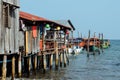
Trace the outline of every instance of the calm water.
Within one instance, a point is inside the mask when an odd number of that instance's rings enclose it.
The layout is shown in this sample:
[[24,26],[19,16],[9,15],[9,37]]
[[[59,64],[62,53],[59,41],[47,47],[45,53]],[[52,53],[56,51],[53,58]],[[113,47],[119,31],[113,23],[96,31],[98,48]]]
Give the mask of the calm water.
[[88,59],[86,56],[86,52],[84,52],[80,54],[77,56],[71,56],[70,59],[70,64],[65,68],[61,68],[57,71],[54,70],[54,68],[51,72],[49,69],[46,73],[47,74],[42,74],[42,73],[38,71],[37,75],[32,75],[28,78],[21,79],[24,80],[120,80],[120,41],[118,40],[114,41],[111,41],[111,47],[108,49],[104,50],[104,53],[102,53],[99,55],[94,55],[96,56],[90,55],[90,56]]

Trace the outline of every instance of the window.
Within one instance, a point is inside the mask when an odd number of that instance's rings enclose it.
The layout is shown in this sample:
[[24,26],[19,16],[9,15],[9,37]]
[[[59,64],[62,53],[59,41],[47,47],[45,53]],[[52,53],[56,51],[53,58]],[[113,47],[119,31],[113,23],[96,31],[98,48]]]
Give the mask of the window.
[[11,23],[12,17],[15,17],[15,9],[17,8],[19,8],[14,5],[4,2],[3,3],[3,25],[6,27],[10,28],[11,27]]
[[10,8],[9,4],[5,4],[4,2],[3,7],[3,25],[6,27],[10,27]]

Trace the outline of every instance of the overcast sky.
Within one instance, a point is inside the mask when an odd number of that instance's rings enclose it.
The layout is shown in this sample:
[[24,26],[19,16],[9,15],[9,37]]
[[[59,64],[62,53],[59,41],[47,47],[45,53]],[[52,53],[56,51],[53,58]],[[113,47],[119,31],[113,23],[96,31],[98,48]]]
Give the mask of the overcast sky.
[[91,34],[92,36],[95,31],[97,36],[99,32],[100,33],[104,33],[104,37],[106,38],[113,39],[120,39],[120,0],[20,0],[20,10],[31,13],[38,16],[46,18],[52,20],[66,20],[70,19],[76,29],[74,36],[77,37],[78,35],[78,31],[84,35],[82,36],[87,36],[88,34],[88,30],[90,29],[92,34]]

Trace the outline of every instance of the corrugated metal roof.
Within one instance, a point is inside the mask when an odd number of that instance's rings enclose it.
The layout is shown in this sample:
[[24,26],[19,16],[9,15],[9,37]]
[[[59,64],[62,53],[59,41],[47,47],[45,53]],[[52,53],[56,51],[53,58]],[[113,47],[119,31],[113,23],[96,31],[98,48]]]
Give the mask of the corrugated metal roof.
[[72,29],[71,25],[67,22],[67,25],[65,20],[65,22],[63,21],[60,22],[46,19],[38,16],[36,16],[26,12],[20,11],[19,15],[20,13],[20,18],[32,21],[43,21],[50,22],[63,27],[67,28]]
[[32,21],[49,21],[47,19],[33,15],[25,12],[20,11],[19,15],[20,13],[20,18],[26,19]]
[[70,28],[74,30],[75,30],[75,29],[72,24],[69,23],[69,20],[54,20],[55,22],[61,24]]
[[65,26],[67,26],[71,28],[71,26],[68,22],[67,20],[54,20],[55,22],[61,24]]

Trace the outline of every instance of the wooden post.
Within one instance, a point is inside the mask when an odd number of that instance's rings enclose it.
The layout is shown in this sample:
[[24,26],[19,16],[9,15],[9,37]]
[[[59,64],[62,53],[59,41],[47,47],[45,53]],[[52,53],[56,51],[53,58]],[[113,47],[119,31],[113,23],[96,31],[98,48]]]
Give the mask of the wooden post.
[[[47,54],[47,59],[46,57],[47,61],[47,67],[50,67],[50,54]],[[49,53],[49,52],[48,51],[48,53]]]
[[69,64],[69,60],[68,55],[66,50],[66,57],[68,66]]
[[[67,60],[66,59],[66,54],[65,50],[66,52],[66,47],[65,48],[63,51],[64,57],[64,67],[66,67]],[[66,33],[64,33],[64,46],[66,46],[66,39]],[[72,32],[72,36],[73,38],[73,34]]]
[[56,56],[55,65],[56,69],[58,69],[58,62],[59,58],[58,51],[58,44],[55,40],[55,50],[56,54],[55,52]]
[[30,47],[32,53],[33,50],[33,40],[32,29],[30,32]]
[[100,32],[99,34],[99,46],[98,44],[99,48],[99,52],[98,52],[100,55]]
[[25,31],[25,50],[27,56],[28,53],[28,31]]
[[31,56],[29,56],[28,59],[28,73],[30,76],[31,64]]
[[15,57],[13,55],[12,60],[12,80],[14,80],[15,76]]
[[63,59],[63,53],[60,53],[60,67],[62,67]]
[[[80,38],[80,32],[78,30],[78,38]],[[80,43],[78,39],[77,46],[79,49],[79,43]]]
[[43,67],[44,73],[46,70],[46,66],[47,68],[46,61],[46,54],[43,54]]
[[22,74],[22,70],[21,57],[21,52],[19,53],[18,66],[18,75],[20,78]]
[[89,49],[90,37],[90,29],[88,35],[87,47],[87,57],[89,57]]
[[35,55],[34,58],[34,69],[36,72],[37,64],[37,55]]
[[63,55],[64,53],[64,67],[66,67],[67,62],[66,58],[65,49]]
[[[102,45],[103,43],[103,32],[102,34]],[[102,47],[102,54],[103,52],[103,45]]]
[[81,34],[81,39],[82,37],[82,32]]
[[6,70],[7,62],[7,55],[5,55],[3,56],[3,60],[2,73],[2,80],[6,80],[6,76],[7,68]]
[[42,39],[42,49],[44,52],[45,48],[45,40],[44,42],[45,38],[45,27],[43,27]]
[[51,54],[50,57],[50,69],[52,69],[53,61],[53,54]]
[[[97,32],[94,32],[94,48],[95,46],[95,42],[96,44],[95,37],[95,33]],[[95,49],[93,52],[93,55],[95,55]]]
[[42,68],[43,70],[43,53],[40,57],[39,55],[39,68]]

